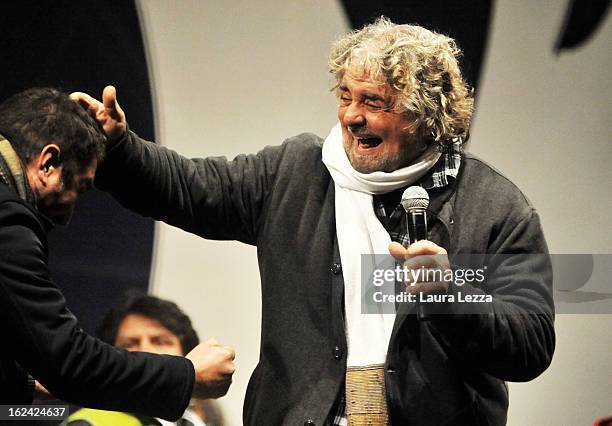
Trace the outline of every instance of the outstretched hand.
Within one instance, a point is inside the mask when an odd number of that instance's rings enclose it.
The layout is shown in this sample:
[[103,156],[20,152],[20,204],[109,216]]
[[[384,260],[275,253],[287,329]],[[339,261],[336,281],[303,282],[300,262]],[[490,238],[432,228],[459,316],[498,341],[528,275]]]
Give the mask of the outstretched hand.
[[110,141],[114,141],[122,137],[127,128],[127,123],[125,114],[117,101],[117,96],[115,87],[111,86],[106,86],[103,91],[101,102],[87,94],[82,92],[74,92],[70,95],[71,99],[79,103],[98,123],[102,128],[107,137]]

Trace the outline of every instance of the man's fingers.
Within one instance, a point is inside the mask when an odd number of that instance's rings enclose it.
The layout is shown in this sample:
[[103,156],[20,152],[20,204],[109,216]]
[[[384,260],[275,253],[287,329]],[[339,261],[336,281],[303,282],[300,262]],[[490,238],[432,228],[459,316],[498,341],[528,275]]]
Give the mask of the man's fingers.
[[117,93],[115,87],[111,85],[104,87],[103,94],[103,103],[105,112],[114,120],[122,124],[125,120],[125,115],[117,100]]
[[406,288],[407,292],[411,294],[417,294],[421,293],[426,294],[445,294],[448,288],[448,284],[443,282],[420,282],[412,285],[408,285]]
[[389,252],[395,259],[399,261],[403,261],[405,260],[406,252],[407,252],[405,248],[400,244],[396,242],[392,242],[388,247]]
[[440,257],[442,256],[434,255],[417,255],[419,256],[410,257],[404,262],[403,266],[410,269],[414,269],[427,268],[436,269],[446,265],[441,263],[445,260]]
[[407,249],[397,242],[392,242],[388,247],[389,253],[397,260],[402,261],[408,258],[423,255],[428,255],[447,254],[447,251],[443,248],[432,242],[427,240],[421,240],[410,245]]
[[87,94],[83,92],[74,92],[69,95],[71,99],[79,104],[83,108],[94,115],[104,105],[94,98]]
[[116,110],[117,104],[117,99],[116,90],[114,86],[110,85],[104,88],[102,97],[103,99],[104,108],[108,110]]
[[204,343],[208,346],[220,346],[220,343],[214,338],[208,338]]
[[236,369],[234,361],[236,355],[234,349],[228,346],[222,345],[214,338],[210,338],[199,345],[185,356],[191,360],[194,366],[196,374],[196,381],[192,394],[196,398],[216,398],[226,394],[232,382],[232,376]]
[[226,346],[225,345],[225,350],[227,351],[229,359],[233,360],[231,361],[235,360],[236,355],[235,351],[232,347]]
[[407,249],[407,256],[424,255],[447,254],[446,250],[431,241],[427,240],[420,240],[410,245]]
[[232,376],[235,372],[236,368],[234,363],[232,362],[227,365],[225,370],[224,373],[226,379],[229,378],[230,382]]
[[74,101],[76,101],[80,103],[88,104],[99,104],[101,103],[94,98],[87,94],[83,92],[74,92],[69,95],[69,97]]

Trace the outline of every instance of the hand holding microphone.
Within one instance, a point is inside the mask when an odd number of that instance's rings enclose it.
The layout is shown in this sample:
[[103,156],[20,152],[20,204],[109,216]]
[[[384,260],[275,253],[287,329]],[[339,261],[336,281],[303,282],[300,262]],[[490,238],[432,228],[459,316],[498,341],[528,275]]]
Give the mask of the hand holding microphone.
[[[444,281],[427,281],[428,275],[436,275],[425,273],[428,271],[439,270],[443,272],[450,268],[446,250],[427,239],[427,218],[426,214],[429,203],[429,196],[424,188],[417,186],[411,186],[404,191],[401,202],[406,212],[406,227],[408,232],[410,245],[405,247],[394,241],[389,246],[389,252],[395,259],[401,262],[402,266],[412,270],[422,270],[423,272],[416,281],[405,281],[407,293],[416,294],[443,294],[447,292],[449,284]],[[429,319],[422,312],[421,305],[418,311],[420,319]]]

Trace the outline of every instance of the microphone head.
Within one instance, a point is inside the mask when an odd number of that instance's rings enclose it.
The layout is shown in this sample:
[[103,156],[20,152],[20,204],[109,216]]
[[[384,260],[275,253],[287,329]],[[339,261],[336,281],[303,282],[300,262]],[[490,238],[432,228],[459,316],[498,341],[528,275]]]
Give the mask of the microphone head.
[[429,205],[429,197],[427,191],[423,188],[419,186],[412,186],[407,188],[404,192],[402,196],[401,203],[406,212],[413,210],[426,210]]

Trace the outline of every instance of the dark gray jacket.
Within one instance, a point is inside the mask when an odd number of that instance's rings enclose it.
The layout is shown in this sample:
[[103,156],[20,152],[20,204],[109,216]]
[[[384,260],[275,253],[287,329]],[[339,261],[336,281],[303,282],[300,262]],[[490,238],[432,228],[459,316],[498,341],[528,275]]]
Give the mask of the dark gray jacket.
[[[172,151],[140,140],[131,133],[113,147],[98,174],[97,185],[111,192],[127,207],[206,238],[236,240],[257,246],[262,289],[262,322],[260,360],[250,380],[244,405],[244,423],[248,425],[270,425],[323,424],[343,385],[346,365],[346,344],[343,315],[343,278],[335,231],[333,182],[321,159],[321,139],[311,134],[298,135],[279,146],[267,147],[255,155],[241,155],[229,162],[225,158],[187,159]],[[551,273],[548,257],[526,257],[523,265],[501,265],[498,279],[488,281],[486,291],[496,298],[480,314],[440,316],[429,322],[419,322],[414,314],[398,315],[388,352],[386,367],[386,391],[391,420],[394,425],[505,424],[509,396],[504,380],[524,381],[536,377],[548,367],[554,350],[553,308],[551,297]],[[538,215],[515,185],[479,160],[466,155],[457,180],[451,186],[430,192],[432,210],[437,213],[431,222],[431,239],[443,245],[452,257],[458,253],[547,253]],[[483,293],[482,289],[463,287],[464,292]]]
[[2,348],[0,352],[0,404],[23,405],[32,403],[32,388],[29,388],[26,370],[58,398],[83,406],[138,412],[170,419],[179,419],[189,402],[194,381],[194,370],[191,362],[181,357],[165,356],[142,353],[130,353],[103,343],[84,332],[78,325],[77,320],[67,308],[64,296],[51,279],[47,265],[48,249],[46,234],[51,224],[33,207],[22,200],[0,179],[0,325],[2,333]]

